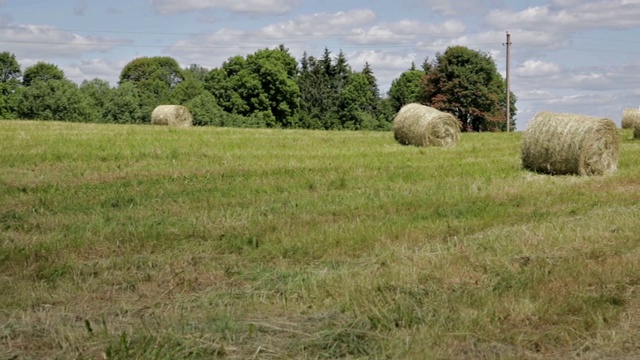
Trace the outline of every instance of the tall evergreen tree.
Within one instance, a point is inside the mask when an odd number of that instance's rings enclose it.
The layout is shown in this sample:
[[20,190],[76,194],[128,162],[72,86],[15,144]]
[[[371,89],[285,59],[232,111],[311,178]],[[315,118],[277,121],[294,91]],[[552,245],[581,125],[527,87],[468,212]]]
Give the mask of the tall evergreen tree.
[[345,86],[352,71],[343,52],[339,53],[335,60],[331,58],[331,53],[326,47],[321,57],[317,59],[312,56],[308,57],[304,56],[301,60],[301,72],[297,80],[303,97],[301,103],[301,123],[310,128],[335,129],[342,129],[342,121],[340,115],[340,94]]
[[324,124],[321,118],[316,115],[318,110],[322,95],[325,91],[323,84],[318,83],[319,77],[317,73],[318,61],[312,56],[308,56],[305,51],[300,61],[300,70],[296,80],[300,91],[299,127],[309,129],[324,129]]

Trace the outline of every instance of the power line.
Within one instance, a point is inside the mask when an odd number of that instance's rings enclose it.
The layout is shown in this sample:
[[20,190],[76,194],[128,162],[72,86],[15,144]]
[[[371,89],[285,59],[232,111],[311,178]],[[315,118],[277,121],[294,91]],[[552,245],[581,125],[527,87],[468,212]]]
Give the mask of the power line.
[[[0,39],[0,43],[34,44],[41,45],[61,45],[84,46],[109,47],[134,47],[157,48],[164,48],[168,47],[181,48],[212,49],[224,49],[247,48],[254,48],[257,46],[247,46],[227,45],[223,46],[207,45],[155,45],[133,44],[103,43],[85,43],[63,42],[41,41],[7,40],[5,39]],[[340,46],[342,48],[414,48],[431,47],[438,48],[446,45],[409,44],[352,44],[354,45]],[[493,45],[493,42],[487,43],[465,44],[468,46]]]
[[[181,32],[162,32],[140,31],[104,30],[67,28],[39,27],[39,30],[66,32],[125,34],[146,35],[166,35],[189,36],[250,36],[253,38],[303,38],[346,37],[376,36],[380,35],[396,37],[413,36],[446,36],[465,35],[482,34],[487,32],[479,31],[451,32],[416,32],[396,34],[380,33],[333,33],[311,34],[288,34],[284,35],[276,34],[263,34],[248,32],[205,33]],[[640,40],[625,40],[617,38],[595,38],[591,37],[566,35],[574,39],[627,43],[640,43]],[[32,29],[25,26],[0,26],[0,29],[30,30]],[[556,32],[542,31],[523,31],[527,33],[546,34],[557,34]],[[529,45],[524,42],[519,45]]]
[[[289,34],[285,35],[267,34],[260,34],[248,32],[205,33],[177,32],[153,32],[131,31],[107,30],[75,29],[46,27],[41,27],[42,30],[68,32],[80,32],[103,33],[149,35],[169,35],[192,36],[243,36],[245,35],[255,37],[300,37],[304,38],[309,37],[353,37],[367,35],[403,36],[427,36],[432,35],[436,36],[451,35],[456,35],[479,34],[483,32],[422,32],[395,34],[381,33],[376,34],[358,33],[333,33],[311,34]],[[29,28],[22,26],[0,26],[1,29],[29,30]]]
[[[305,38],[314,37],[322,38],[339,37],[347,38],[352,37],[364,37],[381,35],[399,38],[411,36],[475,34],[480,32],[464,32],[418,33],[392,34],[361,34],[355,33],[301,34],[278,35],[264,34],[240,33],[203,33],[199,34],[174,32],[138,32],[111,30],[104,31],[100,30],[70,29],[46,29],[53,31],[72,31],[101,32],[125,34],[203,36],[245,36],[253,38],[261,38],[279,42],[285,41],[294,42]],[[89,42],[82,43],[66,41],[34,41],[22,40],[0,39],[0,43],[15,44],[27,44],[57,46],[65,45],[69,46],[106,47],[165,48],[169,47],[181,49],[254,49],[257,45],[170,45],[158,45],[106,42],[107,43]],[[448,44],[430,44],[408,43],[401,44],[395,43],[369,43],[365,44],[352,44],[339,47],[343,49],[361,49],[410,48],[414,49],[425,48],[440,48]],[[613,49],[604,50],[596,48],[583,48],[563,47],[557,51],[572,51],[629,54],[640,54],[640,51],[611,50]],[[529,42],[519,42],[519,48],[548,48],[547,45]],[[496,42],[479,42],[477,43],[466,43],[465,46],[493,46]],[[20,26],[0,26],[0,29],[27,29]],[[605,41],[605,39],[600,39],[584,37],[572,37],[583,39]],[[628,43],[640,43],[640,41],[631,41],[617,40]]]

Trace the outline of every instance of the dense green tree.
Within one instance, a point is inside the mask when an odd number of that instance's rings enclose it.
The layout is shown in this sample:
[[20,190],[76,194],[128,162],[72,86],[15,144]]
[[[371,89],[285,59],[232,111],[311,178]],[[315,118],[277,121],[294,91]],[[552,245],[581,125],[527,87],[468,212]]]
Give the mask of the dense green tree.
[[214,69],[208,73],[206,87],[214,96],[223,109],[227,112],[241,115],[247,118],[255,119],[259,123],[264,121],[268,127],[294,127],[297,121],[300,91],[295,79],[297,72],[297,62],[282,45],[281,46],[275,49],[263,49],[247,56],[246,59],[239,56],[232,57],[218,69]]
[[371,91],[376,99],[380,97],[380,92],[377,84],[377,80],[369,63],[365,61],[365,65],[362,71],[362,74],[364,74],[368,82],[370,91]]
[[23,76],[23,84],[26,86],[30,86],[36,82],[40,81],[45,82],[52,80],[64,80],[65,78],[64,72],[56,65],[40,61],[36,63],[36,64],[25,69]]
[[172,95],[174,91],[184,80],[184,74],[178,63],[172,57],[155,56],[157,57],[143,57],[137,58],[131,61],[125,66],[121,72],[119,80],[119,85],[126,83],[131,83],[137,88],[137,97],[140,102],[140,110],[139,117],[136,122],[150,122],[151,113],[156,106],[164,104],[170,104],[173,100]]
[[204,82],[199,79],[197,74],[190,72],[185,72],[183,81],[175,87],[170,96],[171,103],[176,104],[182,105],[200,95],[204,92],[206,92]]
[[0,82],[0,119],[14,119],[18,117],[18,104],[20,97],[20,89],[19,85],[14,82]]
[[300,73],[297,80],[301,93],[301,100],[300,123],[302,127],[322,129],[341,129],[343,125],[341,118],[340,99],[340,94],[345,86],[352,71],[342,50],[335,59],[331,58],[331,53],[326,47],[321,57],[317,59],[312,56],[302,55]]
[[318,71],[318,61],[312,56],[308,56],[305,51],[300,61],[300,72],[296,80],[300,90],[300,101],[299,124],[300,128],[313,129],[321,129],[326,128],[325,124],[327,113],[320,115],[321,109],[325,99],[321,95],[329,91],[319,81],[326,81],[322,75],[324,71]]
[[392,122],[397,112],[394,109],[391,104],[390,100],[387,96],[386,98],[381,98],[378,103],[378,108],[377,117],[378,121],[376,130],[385,131],[391,130]]
[[18,92],[20,85],[21,70],[18,62],[15,57],[15,55],[8,52],[2,52],[0,55],[0,118],[7,119],[12,119],[17,117],[17,109],[19,96]]
[[105,114],[105,109],[107,101],[111,98],[111,93],[113,90],[107,81],[97,78],[90,80],[84,80],[79,87],[79,90],[87,97],[91,111],[90,121],[95,122],[104,122]]
[[342,128],[356,130],[384,130],[388,129],[389,119],[383,111],[382,100],[379,95],[379,89],[377,85],[377,80],[370,65],[366,63],[362,71],[350,74],[346,83],[339,93],[339,101],[340,117],[342,124]]
[[230,58],[222,64],[221,68],[213,68],[208,74],[205,81],[205,89],[209,91],[214,97],[219,105],[227,112],[231,113],[242,114],[249,112],[249,108],[245,101],[236,90],[231,81],[237,78],[240,71],[245,68],[245,59],[241,56],[235,56]]
[[209,72],[209,69],[197,64],[191,64],[191,65],[184,69],[183,71],[183,75],[187,76],[187,74],[191,74],[192,75],[198,80],[204,83]]
[[389,114],[388,102],[380,96],[380,92],[375,75],[369,63],[366,62],[362,72],[366,77],[369,86],[369,90],[373,95],[371,102],[366,109],[367,114],[371,116],[373,120],[368,121],[366,126],[363,126],[363,129],[372,130],[389,130],[393,116]]
[[299,104],[300,89],[295,81],[297,74],[297,62],[282,45],[275,50],[263,49],[247,57],[247,66],[254,78],[260,82],[260,90],[256,93],[257,97],[252,97],[252,102],[257,112],[264,112],[263,118],[270,119],[269,112],[273,117],[277,126],[288,127],[296,126]]
[[376,127],[375,124],[373,108],[377,99],[372,89],[367,75],[363,73],[353,73],[350,74],[344,87],[339,95],[340,118],[343,129],[357,130],[364,129],[372,130]]
[[[330,70],[326,73],[330,76],[330,86],[335,93],[339,93],[347,83],[352,70],[348,63],[345,55],[342,50],[340,50],[333,64],[329,66]],[[329,51],[325,48],[325,54]],[[324,59],[326,55],[323,55],[323,62]]]
[[424,71],[418,70],[415,68],[415,64],[412,64],[411,68],[400,75],[397,79],[393,80],[388,93],[389,104],[392,108],[394,113],[399,111],[401,107],[407,104],[421,101],[420,100],[421,92],[421,80],[425,73]]
[[170,57],[156,56],[158,57],[143,57],[137,58],[131,61],[125,66],[121,72],[119,80],[120,83],[127,82],[131,82],[144,88],[145,83],[160,81],[164,83],[168,89],[172,89],[185,79],[182,70],[176,61]]
[[76,84],[66,79],[60,80],[55,79],[46,81],[36,81],[21,91],[21,97],[18,108],[19,117],[26,119],[67,121],[82,122],[90,121],[92,116],[90,102],[87,96],[81,92]]
[[129,82],[126,82],[121,84],[111,92],[111,96],[106,101],[104,112],[104,121],[112,123],[127,124],[142,123],[147,121],[147,114],[142,113],[139,91],[133,83]]
[[[451,113],[460,120],[464,131],[492,131],[499,130],[505,127],[505,113],[506,105],[505,82],[498,72],[494,62],[489,55],[460,46],[449,47],[443,54],[438,54],[434,63],[422,81],[423,102],[438,109]],[[513,106],[511,114],[515,115],[515,106]]]
[[222,109],[217,103],[215,98],[209,91],[203,91],[197,96],[185,103],[185,105],[190,111],[193,117],[193,124],[199,126],[223,126],[225,125],[224,121],[227,114]]
[[138,91],[138,96],[141,114],[141,123],[150,123],[152,111],[159,105],[172,104],[172,96],[173,92],[168,88],[164,82],[158,79],[146,81],[143,86],[135,86]]
[[0,53],[0,82],[4,83],[8,83],[14,81],[19,81],[21,75],[21,71],[20,66],[14,54],[5,51],[5,52]]

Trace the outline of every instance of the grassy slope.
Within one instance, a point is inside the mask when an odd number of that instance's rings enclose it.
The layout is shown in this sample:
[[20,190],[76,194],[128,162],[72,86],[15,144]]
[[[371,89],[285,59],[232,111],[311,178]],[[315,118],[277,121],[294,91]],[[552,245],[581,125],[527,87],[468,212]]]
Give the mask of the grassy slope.
[[513,358],[524,359],[622,357],[640,357],[640,144],[621,131],[623,143],[618,173],[604,177],[553,177],[533,174],[520,169],[519,154],[520,134],[464,134],[455,149],[402,147],[387,132],[327,132],[210,128],[170,129],[165,127],[0,121],[0,358],[212,358],[314,359],[319,358]]

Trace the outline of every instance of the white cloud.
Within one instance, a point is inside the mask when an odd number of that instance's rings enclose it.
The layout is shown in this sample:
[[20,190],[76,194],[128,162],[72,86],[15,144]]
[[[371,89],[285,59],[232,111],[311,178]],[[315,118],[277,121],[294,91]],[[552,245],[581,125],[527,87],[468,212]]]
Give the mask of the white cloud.
[[489,9],[498,7],[501,1],[493,0],[459,0],[455,1],[447,0],[407,0],[407,6],[416,7],[426,7],[431,11],[438,14],[446,16],[450,16],[474,14],[480,14],[484,13]]
[[[451,33],[456,36],[466,28],[463,23],[456,21],[446,21],[440,24],[426,24],[410,20],[402,20],[386,23],[375,23],[377,16],[371,9],[355,9],[343,12],[307,14],[284,22],[271,24],[255,30],[222,29],[212,34],[195,35],[176,42],[164,51],[184,65],[196,63],[209,68],[218,67],[231,56],[252,53],[261,48],[273,48],[281,44],[288,47],[292,55],[298,60],[305,51],[311,56],[321,56],[323,50],[326,46],[335,58],[341,49],[353,69],[360,72],[366,61],[370,64],[383,94],[392,81],[415,62],[418,66],[424,61],[426,56],[418,53],[413,47],[431,36],[436,37],[433,33]],[[203,44],[216,44],[208,46]]]
[[368,9],[357,9],[349,11],[332,13],[317,13],[309,15],[303,15],[293,20],[273,24],[263,27],[259,32],[263,35],[278,37],[296,36],[303,35],[311,35],[323,37],[329,37],[333,35],[339,35],[356,26],[364,25],[373,22],[376,18],[375,13]]
[[533,90],[529,90],[520,92],[516,94],[519,101],[536,100],[547,100],[553,98],[553,94],[546,90],[535,89]]
[[384,51],[366,50],[362,51],[355,51],[346,53],[347,60],[354,71],[361,71],[368,62],[378,83],[382,95],[387,92],[392,81],[398,77],[403,72],[409,69],[412,62],[419,66],[425,58],[420,58],[416,53],[412,53],[393,51]]
[[98,78],[109,82],[111,86],[116,86],[121,72],[128,62],[125,60],[113,61],[101,59],[91,59],[89,60],[83,60],[72,66],[78,69],[80,75],[76,78],[68,77],[75,82],[80,83],[84,80],[90,80],[96,78]]
[[0,29],[0,42],[10,44],[11,51],[19,57],[36,57],[43,58],[52,57],[69,58],[78,57],[83,53],[99,51],[104,52],[116,46],[123,45],[132,44],[134,41],[122,39],[114,39],[96,36],[83,36],[67,31],[60,30],[52,26],[34,25],[17,25],[15,26],[10,26]]
[[[273,48],[281,44],[287,46],[293,55],[298,58],[304,50],[313,53],[319,48],[326,46],[326,39],[337,35],[338,38],[345,39],[344,34],[350,34],[350,27],[368,24],[375,20],[376,16],[371,10],[363,9],[358,9],[345,12],[330,13],[320,13],[300,16],[295,19],[269,25],[253,30],[245,30],[224,28],[210,34],[193,35],[178,41],[167,48],[165,52],[184,64],[197,63],[209,68],[218,67],[231,56],[248,54],[263,48]],[[331,51],[339,51],[336,47]]]
[[600,72],[586,72],[584,73],[580,73],[574,74],[570,77],[567,85],[573,88],[587,90],[613,90],[617,88],[613,81],[608,77],[606,73]]
[[545,62],[538,60],[527,60],[519,67],[514,70],[514,74],[519,77],[524,78],[529,78],[533,77],[540,78],[545,78],[556,77],[561,71],[560,66],[554,63]]
[[573,31],[598,28],[621,29],[634,28],[638,26],[638,18],[640,18],[640,2],[625,0],[608,0],[604,1],[590,2],[556,1],[558,5],[566,6],[566,8],[555,8],[549,5],[530,7],[521,11],[516,11],[500,9],[491,11],[486,18],[489,24],[496,27],[516,29],[543,30],[548,32]]
[[300,4],[302,0],[245,0],[241,1],[237,0],[148,0],[155,12],[162,15],[167,15],[204,10],[217,9],[227,10],[232,12],[252,14],[282,14],[287,13]]
[[367,28],[356,28],[352,30],[353,35],[344,40],[350,42],[357,44],[388,44],[393,45],[423,42],[443,37],[453,37],[465,32],[466,28],[465,24],[457,20],[450,20],[440,23],[423,23],[416,20],[402,20],[395,22],[378,24]]
[[608,105],[612,103],[617,102],[618,96],[614,94],[609,94],[605,95],[598,93],[599,94],[590,93],[588,94],[568,95],[543,101],[542,103],[550,105],[561,106],[585,106]]

